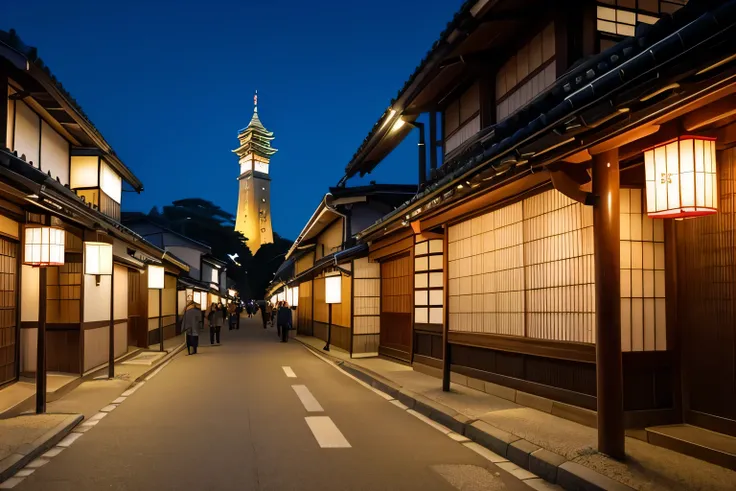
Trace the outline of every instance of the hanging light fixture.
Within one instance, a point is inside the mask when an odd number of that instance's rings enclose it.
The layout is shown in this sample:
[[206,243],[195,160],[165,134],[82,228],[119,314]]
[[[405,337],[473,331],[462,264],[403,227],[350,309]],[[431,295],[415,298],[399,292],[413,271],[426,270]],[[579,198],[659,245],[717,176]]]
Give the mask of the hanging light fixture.
[[100,242],[85,241],[84,244],[84,273],[88,275],[95,275],[97,285],[100,285],[100,275],[112,275],[113,263],[113,248],[112,244]]
[[342,274],[335,274],[337,275],[325,276],[325,303],[330,304],[337,304],[341,303],[341,298]]
[[689,218],[717,213],[718,204],[716,147],[714,138],[695,136],[682,136],[675,140],[663,143],[645,151],[644,155],[646,182],[647,213],[650,218]]
[[148,289],[164,289],[164,268],[160,266],[148,264]]
[[25,229],[25,243],[24,264],[38,267],[53,266],[60,266],[64,264],[65,242],[65,231],[61,228],[50,226],[27,226]]
[[289,304],[293,307],[298,307],[299,299],[299,286],[296,286],[291,289],[292,295],[292,302]]

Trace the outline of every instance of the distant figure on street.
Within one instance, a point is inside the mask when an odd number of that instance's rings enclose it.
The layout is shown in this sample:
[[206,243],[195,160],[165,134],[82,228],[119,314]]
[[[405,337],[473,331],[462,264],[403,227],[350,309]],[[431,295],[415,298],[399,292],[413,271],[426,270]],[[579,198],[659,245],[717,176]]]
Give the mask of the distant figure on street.
[[250,303],[246,303],[246,311],[249,318],[252,316],[252,307]]
[[188,299],[182,318],[182,331],[186,333],[186,343],[188,355],[197,354],[198,343],[202,320],[200,305],[193,302],[191,295]]
[[280,330],[281,342],[288,342],[289,330],[291,330],[292,322],[292,313],[286,301],[282,301],[278,310],[277,317],[277,326]]
[[237,326],[237,307],[235,303],[230,303],[227,307],[228,318],[229,322],[229,330],[234,330]]
[[210,327],[210,339],[211,345],[220,344],[220,335],[221,329],[224,324],[225,315],[224,313],[224,309],[213,302],[210,307],[208,315],[208,319]]
[[261,311],[263,326],[264,329],[266,329],[269,322],[270,322],[271,318],[272,308],[270,302],[266,301],[264,307],[260,309]]
[[239,330],[240,326],[240,320],[243,309],[242,304],[239,300],[236,304],[236,329]]

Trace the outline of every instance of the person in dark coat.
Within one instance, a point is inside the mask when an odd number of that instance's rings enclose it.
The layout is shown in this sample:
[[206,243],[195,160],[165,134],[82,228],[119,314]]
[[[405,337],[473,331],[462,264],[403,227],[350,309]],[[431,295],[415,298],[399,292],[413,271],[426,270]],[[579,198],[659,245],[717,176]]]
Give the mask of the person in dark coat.
[[220,332],[225,322],[226,310],[220,305],[219,307],[216,303],[212,303],[208,314],[208,318],[210,329],[210,340],[212,345],[216,344],[220,344]]
[[266,329],[268,324],[271,320],[271,314],[272,308],[270,302],[266,301],[266,302],[265,306],[260,309],[261,311],[263,326],[264,329]]
[[193,301],[190,295],[182,318],[182,331],[186,333],[186,343],[188,354],[197,354],[199,335],[202,325],[202,319],[200,305],[193,302]]
[[292,322],[292,314],[291,310],[288,306],[287,302],[283,301],[280,304],[277,315],[277,327],[279,327],[281,336],[281,342],[288,342],[289,330],[291,330]]

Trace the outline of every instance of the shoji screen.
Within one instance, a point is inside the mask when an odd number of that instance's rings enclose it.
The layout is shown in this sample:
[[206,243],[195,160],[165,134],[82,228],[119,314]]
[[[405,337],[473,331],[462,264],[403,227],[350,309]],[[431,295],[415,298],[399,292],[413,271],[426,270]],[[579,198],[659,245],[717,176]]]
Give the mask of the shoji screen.
[[354,298],[355,304],[353,309],[354,319],[354,335],[377,334],[380,332],[380,263],[370,263],[367,258],[362,258],[354,261]]
[[551,190],[453,226],[449,230],[449,306],[450,330],[457,331],[513,335],[555,340],[593,343],[595,339],[595,321],[592,216],[592,208],[573,201],[556,191]]
[[527,320],[526,325],[527,335],[533,338],[590,343],[595,343],[594,248],[593,241],[593,208],[574,201],[553,189],[524,200],[524,250]]
[[522,206],[520,202],[450,227],[448,239],[449,329],[455,331],[517,335],[524,336],[524,290]]
[[666,350],[665,283],[665,257],[663,220],[649,219],[643,206],[644,194],[640,189],[622,189],[620,199],[621,294],[622,351],[645,351]]
[[415,294],[414,304],[415,308],[414,324],[443,324],[444,287],[443,282],[443,239],[433,239],[417,243],[415,247],[415,276],[414,280]]

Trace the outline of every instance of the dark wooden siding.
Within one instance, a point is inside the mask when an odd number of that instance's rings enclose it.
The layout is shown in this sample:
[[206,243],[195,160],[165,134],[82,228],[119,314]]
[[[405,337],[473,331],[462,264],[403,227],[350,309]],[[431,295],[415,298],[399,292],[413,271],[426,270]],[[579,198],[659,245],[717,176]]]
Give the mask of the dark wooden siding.
[[407,253],[381,263],[381,316],[380,343],[379,352],[392,356],[408,360],[411,355],[412,315],[412,273],[411,254]]
[[18,371],[17,346],[19,334],[17,320],[17,304],[16,306],[18,278],[17,272],[18,268],[18,244],[3,238],[0,241],[0,386],[13,381],[18,377]]
[[736,349],[736,217],[734,207],[734,183],[736,176],[736,150],[732,149],[718,153],[719,193],[719,212],[715,215],[676,222],[677,272],[678,295],[677,304],[683,363],[683,402],[686,420],[704,425],[716,430],[736,434],[736,361],[734,353]]

